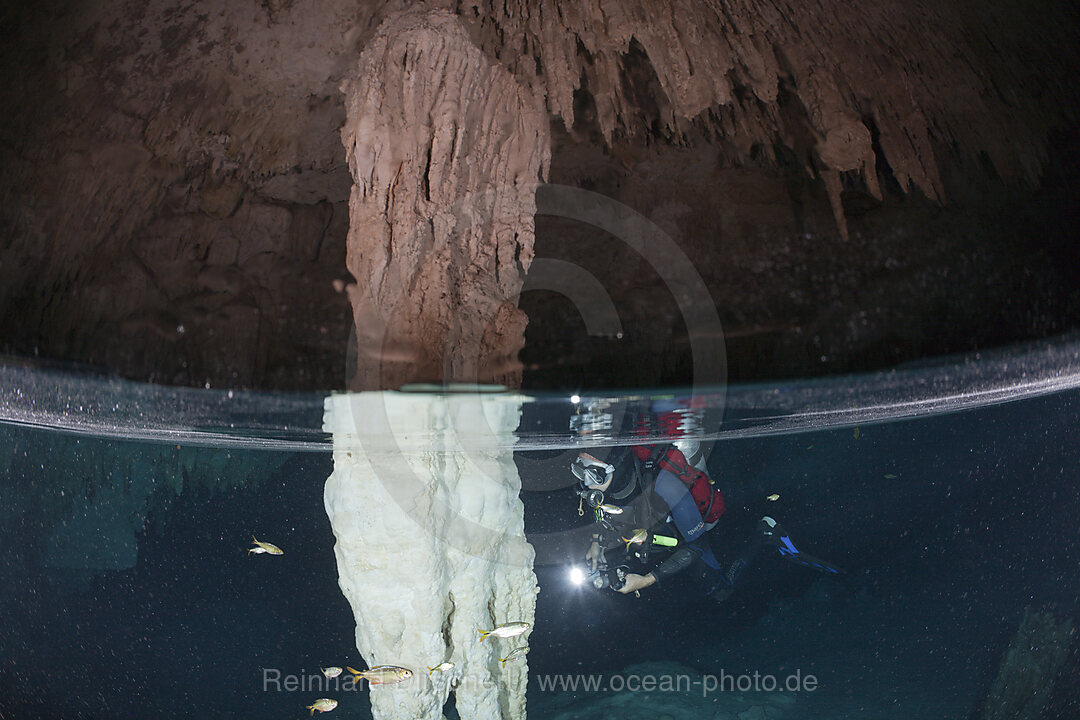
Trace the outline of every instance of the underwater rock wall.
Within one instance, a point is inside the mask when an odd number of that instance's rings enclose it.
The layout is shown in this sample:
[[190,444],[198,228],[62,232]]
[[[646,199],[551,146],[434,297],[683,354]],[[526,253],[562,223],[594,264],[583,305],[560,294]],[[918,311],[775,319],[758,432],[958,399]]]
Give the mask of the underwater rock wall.
[[1051,696],[1056,679],[1067,659],[1075,634],[1072,622],[1068,619],[1060,620],[1047,610],[1034,610],[1028,606],[1018,629],[1001,660],[995,680],[986,699],[980,716],[982,720],[1033,720],[1040,718]]
[[130,444],[111,438],[83,437],[7,427],[0,435],[0,527],[11,536],[0,534],[0,540],[18,543],[19,552],[29,558],[29,562],[57,571],[59,575],[88,577],[108,571],[132,568],[138,564],[140,540],[152,518],[161,517],[184,492],[221,493],[242,487],[255,489],[280,469],[285,457],[275,453],[206,448],[155,443]]
[[[384,664],[407,667],[415,676],[403,684],[373,687],[370,695],[375,719],[441,720],[443,706],[451,696],[462,720],[524,718],[527,664],[517,659],[501,667],[498,659],[527,640],[527,634],[511,640],[479,640],[478,630],[509,622],[533,622],[537,584],[533,569],[534,552],[524,536],[524,507],[519,497],[521,486],[511,449],[520,414],[520,400],[506,396],[441,396],[386,393],[335,395],[327,399],[324,429],[334,435],[334,471],[325,484],[324,503],[335,537],[340,586],[356,618],[356,646],[369,667]],[[449,660],[454,668],[429,675],[426,669]]]

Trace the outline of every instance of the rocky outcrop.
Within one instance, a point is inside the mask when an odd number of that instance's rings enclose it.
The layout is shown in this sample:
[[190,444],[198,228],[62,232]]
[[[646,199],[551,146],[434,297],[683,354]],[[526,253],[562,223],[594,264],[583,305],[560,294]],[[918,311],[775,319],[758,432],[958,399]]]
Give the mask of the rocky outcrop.
[[476,48],[456,17],[448,12],[402,12],[386,21],[361,54],[358,70],[343,84],[348,119],[341,134],[354,184],[351,199],[347,265],[358,283],[349,287],[359,346],[357,374],[352,383],[357,388],[393,388],[411,380],[481,381],[518,384],[521,375],[516,356],[524,343],[525,316],[517,307],[522,281],[532,259],[536,186],[545,176],[550,155],[546,113],[530,90]]

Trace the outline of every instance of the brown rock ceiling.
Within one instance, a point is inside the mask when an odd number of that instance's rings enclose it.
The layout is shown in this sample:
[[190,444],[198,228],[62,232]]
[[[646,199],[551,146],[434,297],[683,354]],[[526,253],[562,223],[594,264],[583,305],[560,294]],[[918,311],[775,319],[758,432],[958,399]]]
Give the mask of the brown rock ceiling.
[[[1074,5],[1053,2],[819,3],[624,0],[430,3],[282,0],[254,2],[11,2],[0,11],[0,61],[5,74],[0,122],[0,348],[8,352],[100,366],[133,378],[180,384],[301,389],[341,388],[353,378],[347,347],[357,298],[378,295],[372,251],[425,240],[424,232],[374,239],[378,213],[361,214],[341,132],[347,118],[343,80],[373,76],[360,60],[381,29],[393,47],[401,14],[441,9],[454,28],[449,67],[468,57],[453,96],[487,119],[517,110],[485,101],[497,90],[544,108],[550,129],[522,134],[501,123],[467,159],[474,171],[429,200],[431,213],[506,174],[501,138],[533,137],[537,145],[516,149],[536,178],[590,189],[618,200],[662,227],[694,262],[713,296],[724,327],[732,379],[754,379],[863,369],[1058,333],[1080,326],[1077,226],[1078,17]],[[673,299],[651,268],[622,244],[578,223],[540,216],[514,220],[525,233],[513,255],[524,271],[531,256],[571,261],[600,279],[621,315],[624,337],[590,337],[570,301],[546,290],[523,293],[526,387],[645,384],[688,380],[688,342]],[[361,119],[375,107],[431,121],[414,147],[439,150],[438,104],[370,99],[349,112]],[[499,356],[498,343],[520,343],[520,324],[513,311],[501,311],[496,341],[464,333]],[[497,237],[495,205],[472,227],[475,238]],[[522,278],[496,277],[485,292],[514,296]],[[406,78],[392,53],[376,70],[382,78]],[[426,206],[400,203],[396,221],[408,226]],[[439,375],[438,368],[394,377],[387,382]],[[399,260],[404,278],[430,275]],[[450,318],[468,302],[463,293],[443,314]]]

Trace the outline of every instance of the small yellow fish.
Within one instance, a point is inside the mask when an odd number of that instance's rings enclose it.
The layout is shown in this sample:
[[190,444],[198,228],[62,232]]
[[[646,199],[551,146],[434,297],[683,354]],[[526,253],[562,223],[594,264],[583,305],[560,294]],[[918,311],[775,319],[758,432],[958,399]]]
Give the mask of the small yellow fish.
[[807,445],[806,450],[808,450],[808,451],[813,449],[814,445],[812,444],[808,446]]
[[346,670],[355,676],[356,679],[362,678],[367,680],[371,685],[386,684],[391,684],[401,682],[412,677],[413,672],[406,668],[390,665],[380,665],[364,671],[359,671],[347,666]]
[[648,530],[644,528],[638,528],[630,538],[621,537],[622,541],[626,542],[626,549],[629,549],[630,544],[640,544],[644,542],[648,535]]
[[602,511],[607,514],[618,515],[623,513],[625,511],[621,507],[606,503],[598,505],[597,509]]
[[314,704],[310,706],[305,707],[310,710],[310,715],[313,716],[315,711],[326,712],[330,711],[336,708],[338,704],[338,701],[326,698],[321,698],[316,700]]
[[443,662],[433,667],[428,667],[429,675],[435,672],[444,672],[455,667],[454,663],[450,662]]
[[274,555],[283,555],[283,551],[273,544],[259,541],[253,535],[253,541],[256,547],[249,549],[249,554],[253,553],[258,554],[266,553]]
[[526,622],[512,622],[497,626],[491,630],[487,630],[477,629],[481,635],[480,642],[489,635],[501,638],[507,638],[519,635],[529,629],[530,624]]
[[507,661],[523,656],[529,650],[529,646],[525,645],[514,649],[504,658],[499,659],[504,668]]
[[765,500],[773,502],[777,501],[780,497],[779,493],[774,493],[767,496]]
[[334,666],[326,668],[320,668],[321,672],[323,673],[326,678],[330,679],[338,677],[342,672],[342,668]]
[[853,431],[853,435],[854,439],[858,439],[859,438],[861,433],[860,428],[856,426]]
[[890,473],[889,474],[885,474],[885,479],[891,479],[889,480],[897,479],[898,475]]

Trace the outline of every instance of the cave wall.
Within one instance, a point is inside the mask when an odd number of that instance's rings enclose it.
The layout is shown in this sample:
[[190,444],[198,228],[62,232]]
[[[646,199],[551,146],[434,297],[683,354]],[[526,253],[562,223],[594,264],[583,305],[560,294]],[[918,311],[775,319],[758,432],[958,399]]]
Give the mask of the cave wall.
[[[4,351],[98,364],[132,377],[176,383],[276,387],[341,387],[345,382],[345,346],[353,325],[349,298],[378,293],[370,251],[346,259],[351,178],[339,132],[347,118],[341,87],[383,22],[413,10],[454,13],[479,53],[545,106],[551,125],[551,179],[605,192],[666,226],[697,262],[721,306],[736,378],[850,369],[1044,334],[1080,324],[1080,305],[1068,267],[1075,267],[1077,57],[1076,8],[1055,3],[828,4],[815,6],[707,1],[366,2],[277,0],[248,5],[209,0],[8,3],[0,16],[3,117],[0,123],[0,343]],[[658,288],[637,275],[609,287],[640,336],[679,339]],[[526,336],[526,368],[551,364],[574,311],[541,294],[523,299],[533,324]],[[582,256],[573,232],[540,223],[535,251],[569,260]],[[467,341],[508,347],[520,337],[521,315],[506,311],[506,338]],[[599,348],[616,356],[648,354],[650,339],[636,346]],[[680,372],[677,358],[650,370],[653,378]],[[600,277],[620,276],[628,259],[599,268]],[[496,294],[513,296],[514,279],[505,276]],[[583,252],[611,260],[619,251],[608,248]],[[1004,277],[1000,295],[983,289]]]
[[345,117],[338,86],[346,57],[354,58],[375,4],[344,2],[250,4],[212,2],[69,2],[9,4],[4,12],[4,90],[2,132],[0,311],[6,350],[104,366],[138,378],[178,384],[287,387],[340,385],[344,372],[344,341],[348,333],[348,304],[331,283],[344,278],[344,243],[350,182],[338,134]]
[[[688,254],[716,303],[726,345],[729,377],[735,381],[865,371],[932,356],[969,352],[1068,331],[1080,325],[1078,219],[1075,150],[1061,156],[1038,191],[1026,192],[986,182],[974,201],[959,189],[954,200],[941,205],[917,194],[900,194],[885,174],[881,201],[854,185],[842,191],[850,240],[840,240],[825,188],[793,167],[731,167],[717,146],[680,147],[658,143],[644,149],[623,145],[608,149],[555,132],[550,182],[584,187],[617,200],[651,219]],[[673,296],[652,267],[624,243],[581,223],[543,216],[537,218],[536,259],[558,258],[584,269],[602,282],[622,320],[622,337],[589,335],[580,312],[566,299],[550,292],[525,292],[521,305],[530,319],[523,358],[528,387],[634,386],[642,375],[664,384],[689,382],[690,339]],[[589,369],[604,366],[602,377]]]

